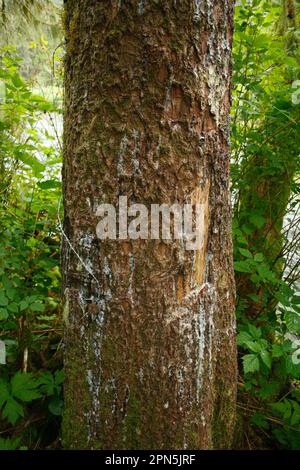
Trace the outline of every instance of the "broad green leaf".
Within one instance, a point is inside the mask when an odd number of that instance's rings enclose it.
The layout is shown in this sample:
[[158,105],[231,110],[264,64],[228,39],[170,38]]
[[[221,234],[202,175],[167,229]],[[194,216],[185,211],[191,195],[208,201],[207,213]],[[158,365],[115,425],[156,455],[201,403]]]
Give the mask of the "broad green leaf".
[[287,325],[288,330],[293,333],[299,333],[300,331],[300,316],[298,313],[292,312],[287,312],[284,317],[285,321]]
[[57,188],[61,188],[61,182],[56,180],[48,180],[44,181],[38,182],[38,186],[42,189],[44,190]]
[[244,256],[247,258],[251,258],[251,259],[253,258],[252,253],[248,250],[243,248],[239,248],[239,252]]
[[250,261],[237,261],[234,263],[234,267],[235,271],[240,272],[248,273],[252,273],[253,271],[253,266],[248,262]]
[[13,303],[9,303],[7,307],[8,310],[13,313],[18,313],[19,309],[18,304],[15,302],[11,302]]
[[23,88],[25,87],[25,83],[24,82],[20,76],[20,75],[16,73],[11,78],[13,85],[17,88]]
[[237,342],[239,346],[245,345],[249,340],[250,342],[252,338],[249,333],[248,333],[244,331],[237,335]]
[[30,309],[35,312],[43,312],[45,309],[45,305],[43,303],[39,302],[34,302],[34,303],[30,305]]
[[247,348],[253,352],[258,353],[261,351],[261,345],[257,342],[252,341],[248,341],[244,344],[246,344]]
[[37,389],[39,383],[34,379],[30,373],[25,373],[17,372],[14,376],[11,381],[11,392],[13,396],[23,401],[27,401],[29,402],[38,398],[42,395],[40,393]]
[[271,368],[272,362],[271,356],[269,352],[266,350],[262,350],[260,354],[262,360],[265,365],[269,368]]
[[14,450],[18,449],[20,444],[21,438],[9,438],[5,439],[0,437],[0,450]]
[[258,412],[253,415],[252,415],[251,419],[252,423],[253,423],[259,427],[260,427],[264,429],[269,429],[269,424],[264,415]]
[[283,356],[284,352],[281,346],[276,344],[273,344],[272,349],[272,357],[274,358],[278,358]]
[[22,405],[15,400],[10,396],[9,396],[3,408],[2,413],[3,418],[7,419],[11,424],[15,425],[15,424],[19,418],[24,416],[24,409]]
[[248,354],[244,356],[243,355],[242,361],[243,359],[243,365],[245,374],[252,372],[258,371],[260,367],[259,362],[257,355],[253,354]]
[[257,262],[262,262],[264,260],[264,256],[263,253],[256,253],[254,257],[254,260]]
[[1,307],[5,307],[7,306],[9,302],[7,298],[2,291],[1,293],[0,291],[0,305]]
[[9,316],[9,315],[6,309],[2,308],[0,308],[0,321],[6,320]]
[[53,398],[49,403],[48,410],[54,415],[59,416],[62,414],[63,408],[63,401],[59,398]]
[[256,327],[250,323],[248,325],[249,334],[250,333],[252,337],[256,339],[260,339],[262,335],[261,329],[260,329]]

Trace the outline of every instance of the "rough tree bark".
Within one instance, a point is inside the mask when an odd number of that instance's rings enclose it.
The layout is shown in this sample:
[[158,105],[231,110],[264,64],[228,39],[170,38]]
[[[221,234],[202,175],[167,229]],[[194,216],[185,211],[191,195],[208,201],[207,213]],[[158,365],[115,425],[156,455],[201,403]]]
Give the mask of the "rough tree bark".
[[[111,449],[192,449],[229,448],[234,425],[236,386],[236,354],[229,184],[229,123],[233,0],[103,0],[66,0],[65,4],[66,52],[65,89],[64,167],[63,171],[65,212],[62,268],[63,278],[65,334],[65,410],[63,424],[63,440],[66,448]],[[202,203],[204,208],[201,251],[185,251],[179,241],[147,240],[100,241],[96,236],[97,205],[104,202],[116,205],[120,195],[127,195],[129,203]]]

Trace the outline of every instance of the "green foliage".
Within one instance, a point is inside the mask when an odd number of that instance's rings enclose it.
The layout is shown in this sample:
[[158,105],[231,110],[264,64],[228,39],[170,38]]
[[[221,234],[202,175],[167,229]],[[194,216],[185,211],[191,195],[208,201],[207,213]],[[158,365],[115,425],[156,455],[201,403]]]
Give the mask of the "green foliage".
[[2,407],[2,417],[14,425],[20,417],[24,417],[24,408],[21,402],[30,402],[36,399],[40,398],[41,394],[37,391],[38,383],[32,376],[30,373],[24,374],[17,372],[8,383],[4,379],[0,379],[0,410]]
[[299,193],[300,105],[294,95],[295,85],[300,78],[299,35],[296,26],[299,20],[299,9],[295,9],[295,17],[290,25],[291,19],[285,17],[285,2],[257,1],[241,1],[236,8],[234,52],[234,101],[232,123],[232,187],[234,202],[234,217],[233,230],[235,265],[238,296],[237,303],[239,357],[242,377],[239,404],[242,410],[247,410],[243,417],[260,434],[267,445],[296,449],[300,449],[300,424],[298,418],[299,403],[300,351],[299,268],[297,224],[299,220]]
[[5,342],[7,354],[6,364],[0,365],[0,428],[1,435],[0,448],[9,449],[34,447],[42,442],[41,446],[49,445],[57,438],[62,410],[62,385],[61,358],[59,346],[61,339],[61,324],[59,255],[60,241],[57,224],[57,213],[60,194],[60,150],[53,135],[52,121],[59,111],[52,103],[35,94],[20,73],[21,61],[12,48],[3,48],[0,63],[1,94],[0,123],[0,230],[0,338]]
[[19,448],[20,440],[19,438],[11,439],[7,438],[7,439],[0,438],[0,450],[15,450]]

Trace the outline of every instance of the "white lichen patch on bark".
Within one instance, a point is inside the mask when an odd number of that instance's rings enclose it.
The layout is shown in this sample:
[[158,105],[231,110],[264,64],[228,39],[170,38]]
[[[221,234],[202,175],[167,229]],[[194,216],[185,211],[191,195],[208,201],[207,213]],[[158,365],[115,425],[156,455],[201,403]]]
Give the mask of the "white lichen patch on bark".
[[209,304],[208,313],[208,359],[209,375],[209,379],[212,380],[213,378],[213,355],[214,335],[215,331],[214,320],[214,312],[217,299],[217,295],[216,290],[211,284],[207,283],[208,287],[207,288],[207,296]]
[[183,301],[186,302],[194,302],[197,300],[198,300],[200,293],[204,290],[207,285],[206,283],[205,283],[200,286],[198,286],[192,290],[185,296]]
[[132,253],[129,253],[129,268],[130,272],[129,277],[128,294],[132,305],[134,305],[134,301],[133,294],[134,294],[133,281],[135,266],[135,261],[134,257]]
[[144,13],[145,7],[145,0],[140,0],[138,4],[138,11],[139,15],[142,15]]
[[97,425],[100,408],[100,392],[102,373],[102,351],[103,329],[105,306],[106,308],[105,302],[102,298],[98,303],[98,309],[93,320],[95,327],[92,340],[89,339],[88,326],[83,326],[81,331],[82,339],[86,353],[86,357],[93,357],[92,365],[97,365],[95,370],[93,366],[86,370],[86,378],[88,386],[91,405],[90,409],[86,416],[87,421],[88,435],[89,440],[92,440],[95,436],[90,423],[93,423],[93,430],[95,427],[95,422]]
[[123,420],[126,417],[127,413],[127,405],[129,401],[130,395],[130,388],[128,384],[126,384],[125,389],[125,393],[124,398],[121,409],[120,410],[123,414]]
[[69,290],[70,289],[66,288],[64,294],[64,298],[63,315],[63,320],[65,325],[68,326],[69,322]]
[[125,134],[121,140],[119,150],[117,166],[117,172],[119,177],[123,175],[124,175],[124,159],[127,149],[129,141],[128,140],[126,134]]
[[140,136],[139,131],[138,131],[134,129],[132,132],[132,136],[134,144],[133,149],[131,153],[131,161],[134,175],[139,174],[140,172],[140,165],[139,161],[137,157],[140,151]]
[[227,89],[227,82],[224,78],[220,76],[219,72],[217,72],[215,64],[208,67],[208,83],[209,91],[208,100],[210,107],[211,113],[215,116],[217,127],[223,121],[223,117],[222,113],[224,112],[224,108],[223,103],[225,94],[228,90]]
[[104,260],[103,272],[107,279],[107,288],[104,294],[105,294],[105,296],[106,300],[110,300],[112,297],[112,293],[111,289],[113,277],[112,271],[110,267],[109,262],[107,257],[105,257]]
[[88,233],[84,233],[86,234],[81,235],[79,242],[79,246],[81,246],[85,248],[89,248],[90,249],[92,245],[93,239],[94,241],[94,235]]
[[199,22],[201,18],[201,8],[203,1],[201,0],[194,0],[195,6],[194,18],[196,22]]
[[197,373],[197,378],[196,376],[197,384],[197,400],[199,403],[201,388],[202,390],[203,376],[204,369],[205,353],[205,345],[206,343],[205,339],[206,329],[206,313],[204,301],[201,297],[199,304],[199,312],[198,323],[197,327],[198,331],[197,330],[199,340],[198,345]]
[[116,412],[117,404],[117,390],[115,377],[111,377],[107,382],[105,389],[106,391],[112,398],[111,406],[111,410],[113,414]]
[[181,398],[184,396],[185,384],[185,375],[182,368],[178,368],[180,369],[177,369],[178,391],[178,397]]

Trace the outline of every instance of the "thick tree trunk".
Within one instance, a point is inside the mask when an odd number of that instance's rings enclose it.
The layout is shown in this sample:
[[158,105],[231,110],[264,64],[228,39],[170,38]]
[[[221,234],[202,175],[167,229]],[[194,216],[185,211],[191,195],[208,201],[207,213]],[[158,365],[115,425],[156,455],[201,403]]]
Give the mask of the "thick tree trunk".
[[[229,448],[234,424],[236,385],[236,357],[229,179],[229,121],[233,0],[143,0],[67,0],[65,7],[66,38],[67,42],[65,103],[64,164],[65,232],[63,251],[63,274],[65,334],[65,409],[62,439],[66,448],[155,449]],[[202,204],[201,251],[186,251],[179,240],[99,240],[96,235],[98,204],[105,202],[116,206],[120,195],[128,196],[128,203],[184,204],[189,202]]]

